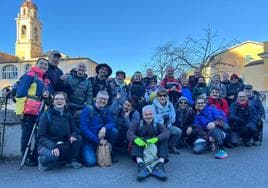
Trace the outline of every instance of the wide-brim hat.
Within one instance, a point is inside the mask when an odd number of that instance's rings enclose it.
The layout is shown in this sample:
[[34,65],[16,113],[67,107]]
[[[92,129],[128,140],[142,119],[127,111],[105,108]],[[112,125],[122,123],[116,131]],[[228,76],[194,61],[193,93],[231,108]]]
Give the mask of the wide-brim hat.
[[102,63],[104,64],[98,64],[95,69],[95,71],[98,75],[100,69],[104,67],[106,67],[108,69],[107,76],[108,77],[112,74],[112,70],[110,66],[108,64]]

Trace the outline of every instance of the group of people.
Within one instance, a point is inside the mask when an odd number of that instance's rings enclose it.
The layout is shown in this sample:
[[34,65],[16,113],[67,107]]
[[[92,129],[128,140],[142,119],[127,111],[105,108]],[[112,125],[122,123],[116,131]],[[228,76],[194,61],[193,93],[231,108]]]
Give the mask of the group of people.
[[224,74],[222,80],[219,74],[213,76],[210,83],[206,86],[205,79],[201,74],[200,70],[195,70],[194,75],[188,77],[183,73],[179,78],[175,78],[174,73],[175,69],[170,65],[166,70],[166,74],[163,80],[159,81],[151,69],[147,69],[145,78],[140,71],[134,73],[129,84],[125,83],[126,75],[124,71],[117,71],[114,78],[109,78],[113,72],[108,64],[97,64],[95,77],[88,77],[86,73],[88,66],[84,63],[80,63],[69,74],[64,74],[58,66],[62,55],[57,51],[52,51],[47,59],[40,58],[32,69],[21,77],[16,86],[16,114],[21,116],[22,135],[21,140],[21,151],[24,155],[31,132],[36,121],[38,121],[38,128],[36,132],[36,143],[33,151],[29,153],[25,165],[38,165],[40,171],[45,171],[55,164],[62,163],[67,167],[80,168],[82,164],[89,167],[97,165],[96,149],[99,145],[112,144],[111,155],[113,162],[117,161],[116,157],[118,153],[129,153],[132,159],[137,163],[138,171],[137,180],[143,180],[151,174],[162,180],[167,180],[167,175],[164,168],[164,163],[168,162],[168,153],[178,154],[181,147],[190,147],[196,155],[208,151],[215,151],[215,158],[222,159],[228,156],[225,147],[234,148],[241,143],[248,147],[252,145],[257,146],[262,140],[262,123],[265,118],[265,113],[262,103],[259,98],[253,91],[253,87],[243,82],[236,74],[231,75],[230,80],[228,75]]

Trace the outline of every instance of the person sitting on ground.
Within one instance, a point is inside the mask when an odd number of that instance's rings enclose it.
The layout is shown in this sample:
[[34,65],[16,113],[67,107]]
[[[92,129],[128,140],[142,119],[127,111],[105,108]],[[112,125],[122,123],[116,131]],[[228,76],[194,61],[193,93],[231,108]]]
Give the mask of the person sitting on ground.
[[154,81],[155,79],[157,84],[157,77],[156,74],[155,76],[152,69],[151,68],[147,68],[149,69],[146,69],[146,76],[144,78],[144,83],[146,87],[150,85],[152,78]]
[[116,95],[120,94],[120,98],[119,100],[121,107],[125,101],[128,97],[129,90],[128,86],[125,82],[126,74],[124,71],[121,70],[116,72],[116,77],[110,81],[109,80],[109,85],[111,89],[112,97],[113,97],[112,100],[113,100],[118,96]]
[[225,85],[221,83],[221,79],[219,74],[214,74],[216,75],[213,75],[212,79],[208,86],[208,90],[210,94],[212,88],[217,87],[220,89],[220,96],[221,98],[225,98],[226,96],[226,89]]
[[245,92],[249,102],[252,106],[254,106],[257,113],[257,123],[258,135],[258,139],[253,139],[253,145],[256,146],[260,145],[261,137],[261,135],[260,135],[263,128],[263,122],[265,119],[265,110],[262,103],[260,99],[257,95],[253,94],[253,86],[249,84],[248,84],[244,86],[244,92]]
[[229,105],[229,107],[232,103],[236,102],[237,98],[238,92],[243,90],[243,85],[240,81],[239,83],[239,79],[238,75],[234,74],[232,74],[230,78],[230,83],[229,85],[228,83],[227,90],[226,98]]
[[120,151],[125,152],[127,148],[128,144],[127,140],[126,135],[128,129],[135,124],[138,124],[140,121],[140,115],[138,111],[136,109],[136,102],[135,98],[128,98],[124,103],[122,107],[120,104],[120,94],[117,95],[119,96],[115,99],[110,107],[110,111],[116,124],[116,128],[118,129],[118,135],[117,140],[115,144],[115,149],[117,149]]
[[216,87],[212,87],[210,90],[210,96],[208,98],[208,104],[210,105],[214,105],[217,109],[222,110],[225,114],[227,116],[229,112],[229,106],[227,102],[224,98],[220,97],[220,88]]
[[237,102],[231,104],[230,108],[229,119],[230,124],[232,131],[232,135],[231,140],[233,145],[238,146],[239,142],[239,137],[241,137],[243,142],[246,147],[250,147],[251,146],[250,141],[252,137],[254,140],[258,140],[258,131],[256,126],[257,124],[257,113],[255,107],[250,104],[247,97],[245,92],[241,91],[240,91],[237,98]]
[[181,139],[182,143],[180,144],[185,144],[184,141],[184,139],[186,139],[186,143],[192,146],[194,140],[187,136],[186,131],[188,128],[193,126],[194,119],[195,117],[195,113],[191,107],[189,107],[188,99],[185,97],[180,97],[177,104],[176,105],[175,112],[176,110],[176,120],[174,124],[173,125],[181,129],[182,130],[182,134]]
[[214,151],[215,149],[215,143],[217,144],[219,149],[217,153],[215,154],[215,158],[222,159],[226,158],[228,156],[225,150],[224,149],[224,140],[226,136],[225,129],[227,129],[227,119],[223,112],[221,113],[214,107],[206,105],[206,99],[202,98],[198,98],[196,102],[196,107],[197,113],[195,117],[194,124],[194,128],[188,128],[186,132],[187,132],[187,135],[196,134],[197,138],[195,142],[194,141],[193,152],[196,154],[200,154],[206,151],[209,142],[210,144],[211,142],[211,150]]
[[182,83],[182,96],[187,98],[188,102],[188,105],[192,106],[194,105],[194,101],[192,97],[192,93],[191,89],[188,84],[188,80],[186,79],[181,81]]
[[[132,143],[131,157],[134,159],[138,166],[138,174],[137,178],[139,181],[144,179],[151,174],[156,177],[166,181],[167,177],[164,167],[164,163],[168,161],[168,141],[170,133],[166,127],[162,124],[157,124],[154,120],[154,113],[152,107],[148,105],[142,108],[142,115],[143,119],[139,123],[134,125],[130,127],[127,133],[127,137],[130,143]],[[147,161],[144,154],[147,149],[153,148],[153,146],[157,146],[153,151],[153,156]]]
[[166,126],[170,132],[171,136],[170,137],[169,144],[169,148],[171,153],[179,154],[179,152],[176,146],[179,140],[180,140],[181,134],[182,133],[180,128],[174,126],[173,124],[175,121],[176,115],[173,104],[169,101],[168,97],[168,93],[166,89],[162,88],[163,89],[158,90],[157,94],[157,98],[154,99],[153,104],[152,104],[155,116],[155,121]]
[[39,156],[38,159],[39,167],[39,171],[45,171],[49,169],[54,164],[59,161],[65,161],[65,166],[75,168],[80,168],[82,164],[77,161],[79,155],[81,140],[80,132],[70,112],[68,112],[66,108],[67,104],[67,95],[62,92],[56,92],[53,97],[52,102],[52,106],[47,111],[42,114],[38,123],[38,152]]
[[166,73],[164,79],[161,81],[160,86],[166,89],[167,89],[169,97],[170,102],[175,105],[177,101],[181,96],[181,86],[180,82],[176,79],[174,75],[175,73],[175,68],[172,66],[168,66],[166,69]]
[[205,78],[202,76],[200,76],[198,80],[198,82],[194,88],[193,89],[192,96],[193,94],[193,98],[196,102],[196,100],[200,95],[207,95],[208,91],[205,81]]
[[118,133],[117,129],[115,128],[115,124],[112,118],[109,110],[107,106],[109,98],[108,92],[104,91],[99,91],[96,97],[96,101],[90,106],[85,107],[81,113],[80,118],[80,128],[82,136],[82,157],[84,162],[86,166],[91,167],[97,164],[96,154],[96,150],[98,145],[103,145],[109,142],[114,146]]
[[152,78],[151,80],[150,78],[150,83],[146,88],[145,98],[147,103],[151,104],[156,96],[157,91],[162,88],[157,84],[157,79]]

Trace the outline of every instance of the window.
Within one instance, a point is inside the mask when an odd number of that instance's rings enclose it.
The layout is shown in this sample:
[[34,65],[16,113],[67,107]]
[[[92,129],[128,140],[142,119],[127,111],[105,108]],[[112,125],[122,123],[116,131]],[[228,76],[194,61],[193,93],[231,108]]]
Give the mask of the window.
[[23,16],[27,15],[26,14],[26,9],[24,7],[23,12]]
[[34,40],[37,41],[38,41],[38,30],[35,26],[34,31]]
[[31,64],[26,64],[25,66],[25,70],[24,68],[25,72],[29,72],[31,70],[32,66]]
[[12,65],[7,65],[3,67],[2,70],[2,79],[17,79],[18,77],[18,70],[16,66]]
[[27,29],[25,25],[23,25],[21,29],[21,35],[24,36],[26,35],[26,31]]

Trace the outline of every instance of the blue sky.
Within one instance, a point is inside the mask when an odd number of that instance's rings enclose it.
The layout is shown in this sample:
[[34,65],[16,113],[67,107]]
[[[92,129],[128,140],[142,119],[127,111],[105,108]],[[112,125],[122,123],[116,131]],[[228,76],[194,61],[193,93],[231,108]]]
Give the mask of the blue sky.
[[[150,62],[155,49],[166,42],[172,41],[182,42],[188,35],[197,38],[202,38],[202,29],[210,25],[213,31],[217,33],[219,41],[223,38],[227,40],[236,40],[240,41],[251,40],[262,42],[268,40],[268,23],[266,19],[268,3],[266,0],[197,0],[75,0],[32,0],[39,7],[39,15],[43,26],[42,32],[43,50],[56,49],[70,56],[79,56],[88,57],[99,63],[105,62],[111,65],[114,70],[123,69],[130,75],[136,70],[143,70],[142,64]],[[0,9],[0,51],[12,54],[15,53],[16,28],[15,21],[20,6],[24,0],[1,0]]]

